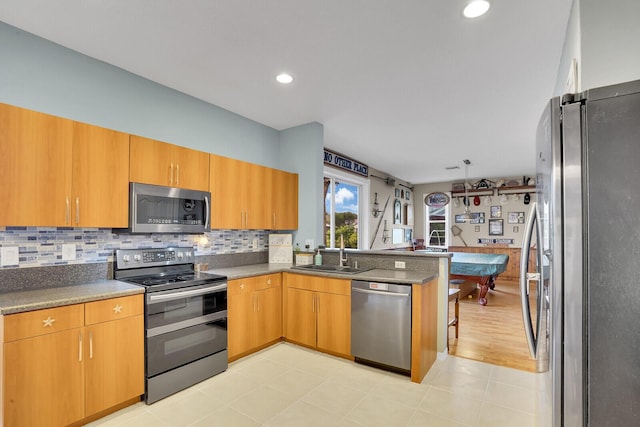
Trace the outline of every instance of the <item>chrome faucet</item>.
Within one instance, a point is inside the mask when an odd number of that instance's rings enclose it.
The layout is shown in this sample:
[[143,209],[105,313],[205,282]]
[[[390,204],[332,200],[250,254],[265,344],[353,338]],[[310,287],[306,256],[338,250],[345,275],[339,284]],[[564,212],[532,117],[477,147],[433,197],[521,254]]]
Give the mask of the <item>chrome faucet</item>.
[[340,244],[340,251],[339,255],[340,261],[340,267],[347,267],[347,262],[348,260],[346,255],[344,252],[344,242],[343,235],[341,235]]

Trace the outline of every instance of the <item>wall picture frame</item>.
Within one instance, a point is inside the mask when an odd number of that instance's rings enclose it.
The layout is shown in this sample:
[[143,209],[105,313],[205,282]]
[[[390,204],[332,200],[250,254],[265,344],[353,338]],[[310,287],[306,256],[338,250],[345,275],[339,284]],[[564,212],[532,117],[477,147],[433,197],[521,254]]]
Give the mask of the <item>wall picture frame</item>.
[[504,234],[503,221],[502,219],[489,219],[489,235],[492,236],[501,236]]
[[508,223],[511,224],[524,224],[525,222],[525,212],[509,212],[508,215]]
[[502,206],[498,205],[496,206],[491,206],[490,209],[490,217],[493,218],[502,218]]

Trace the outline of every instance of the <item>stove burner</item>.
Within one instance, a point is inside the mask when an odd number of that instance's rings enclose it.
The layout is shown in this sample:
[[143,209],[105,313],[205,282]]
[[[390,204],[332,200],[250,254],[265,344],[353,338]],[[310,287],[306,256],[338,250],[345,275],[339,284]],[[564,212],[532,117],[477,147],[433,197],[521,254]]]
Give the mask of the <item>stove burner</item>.
[[146,279],[141,282],[142,285],[151,286],[155,285],[159,285],[169,283],[179,282],[185,280],[179,280],[179,278],[156,278],[152,279]]

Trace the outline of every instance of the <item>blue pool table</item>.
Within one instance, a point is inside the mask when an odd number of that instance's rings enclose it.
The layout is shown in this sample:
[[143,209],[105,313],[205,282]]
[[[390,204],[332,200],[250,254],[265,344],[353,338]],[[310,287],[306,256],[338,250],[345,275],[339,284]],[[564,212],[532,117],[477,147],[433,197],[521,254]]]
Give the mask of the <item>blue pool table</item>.
[[491,254],[471,253],[453,252],[450,269],[450,279],[459,279],[467,281],[473,281],[480,285],[480,292],[478,300],[479,304],[483,305],[487,305],[486,295],[489,289],[494,289],[495,285],[495,280],[499,274],[505,271],[509,258],[507,254]]

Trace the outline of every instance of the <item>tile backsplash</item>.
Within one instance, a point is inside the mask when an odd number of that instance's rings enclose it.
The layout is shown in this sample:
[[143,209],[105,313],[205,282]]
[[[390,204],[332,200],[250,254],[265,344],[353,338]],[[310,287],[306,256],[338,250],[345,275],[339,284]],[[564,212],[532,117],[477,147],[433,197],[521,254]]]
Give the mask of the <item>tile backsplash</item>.
[[[201,235],[157,234],[134,235],[128,234],[114,234],[110,228],[25,227],[0,227],[0,247],[18,247],[19,265],[7,265],[6,258],[4,263],[0,252],[0,268],[20,268],[113,261],[113,256],[116,249],[141,248],[161,248],[171,246],[190,246],[196,250],[196,255],[213,255],[264,251],[268,249],[268,230],[215,230]],[[64,244],[75,244],[75,260],[63,261],[63,248]]]

